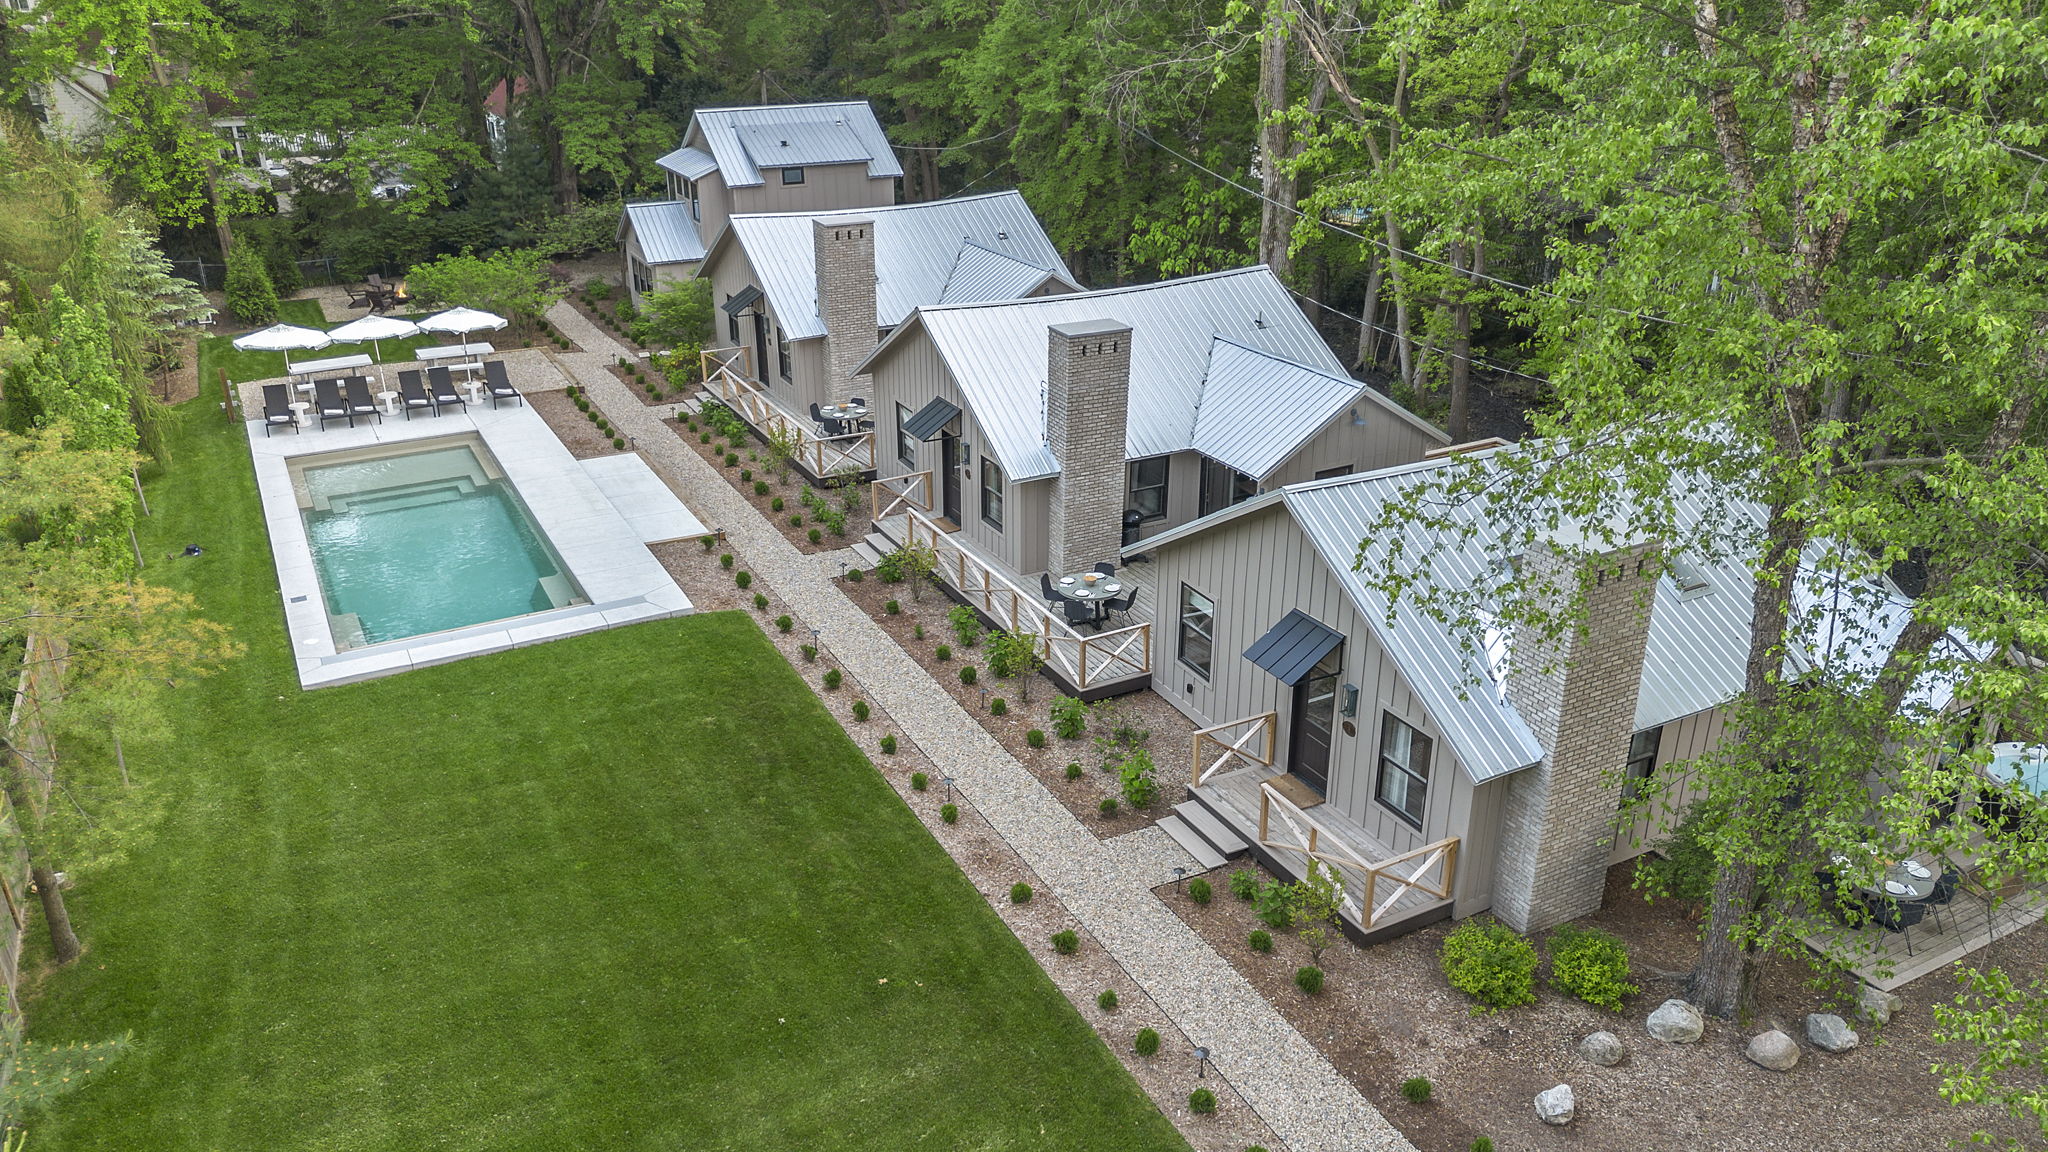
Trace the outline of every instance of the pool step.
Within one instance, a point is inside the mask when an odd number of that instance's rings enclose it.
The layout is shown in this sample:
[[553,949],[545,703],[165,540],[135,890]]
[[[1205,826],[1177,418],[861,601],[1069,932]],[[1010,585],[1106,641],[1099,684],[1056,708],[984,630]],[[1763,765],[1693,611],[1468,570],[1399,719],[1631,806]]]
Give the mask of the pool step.
[[438,481],[422,485],[412,485],[330,498],[327,503],[328,510],[343,512],[374,513],[401,511],[453,502],[464,498],[476,490],[476,485],[465,479],[451,481]]

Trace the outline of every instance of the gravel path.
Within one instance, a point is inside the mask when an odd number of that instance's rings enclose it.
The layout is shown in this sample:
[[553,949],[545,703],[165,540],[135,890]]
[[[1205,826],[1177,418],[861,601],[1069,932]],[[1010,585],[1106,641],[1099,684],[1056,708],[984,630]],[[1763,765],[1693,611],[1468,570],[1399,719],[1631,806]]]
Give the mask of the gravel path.
[[843,664],[935,763],[946,764],[958,787],[997,831],[1188,1036],[1212,1049],[1214,1066],[1295,1152],[1413,1152],[1413,1146],[1229,965],[1152,893],[1152,887],[1172,880],[1172,866],[1194,867],[1175,847],[1140,832],[1105,843],[1085,828],[828,579],[838,573],[838,554],[803,555],[602,366],[628,352],[565,304],[557,304],[547,318],[590,353],[556,357],[618,428],[637,439],[641,452],[706,523],[724,524],[727,536],[752,560],[754,574],[815,627]]

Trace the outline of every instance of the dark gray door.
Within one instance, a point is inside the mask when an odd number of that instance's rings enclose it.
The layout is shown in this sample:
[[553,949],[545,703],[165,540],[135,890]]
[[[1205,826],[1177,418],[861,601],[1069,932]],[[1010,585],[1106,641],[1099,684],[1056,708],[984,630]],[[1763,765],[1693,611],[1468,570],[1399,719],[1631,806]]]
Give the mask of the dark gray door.
[[1343,644],[1337,644],[1294,687],[1290,728],[1288,770],[1319,794],[1326,795],[1334,731],[1337,697],[1341,684]]
[[942,453],[942,475],[940,479],[942,499],[941,515],[956,526],[963,524],[961,508],[961,486],[959,462],[960,446],[958,438],[949,432],[941,435]]

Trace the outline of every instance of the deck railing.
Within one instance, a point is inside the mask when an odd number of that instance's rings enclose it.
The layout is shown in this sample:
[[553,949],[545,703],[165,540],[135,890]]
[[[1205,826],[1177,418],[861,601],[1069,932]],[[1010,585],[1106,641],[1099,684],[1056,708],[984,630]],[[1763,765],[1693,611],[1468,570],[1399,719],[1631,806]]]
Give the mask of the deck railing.
[[[1369,861],[1352,850],[1340,835],[1329,829],[1262,780],[1258,836],[1261,846],[1293,852],[1336,868],[1347,881],[1343,907],[1353,915],[1361,929],[1369,931],[1411,890],[1439,899],[1450,899],[1454,883],[1459,838],[1448,837],[1383,860]],[[1273,839],[1272,818],[1276,817],[1296,839],[1292,842]],[[1363,899],[1352,896],[1351,883],[1362,883]]]
[[704,348],[700,352],[700,366],[703,379],[709,382],[717,372],[729,371],[743,378],[752,377],[751,349],[744,346]]
[[[1277,714],[1271,711],[1201,729],[1193,734],[1193,785],[1200,786],[1219,773],[1247,766],[1271,766],[1274,762]],[[1241,729],[1232,740],[1224,738],[1234,729]]]
[[928,470],[896,476],[878,477],[870,486],[872,520],[876,522],[907,508],[915,508],[927,512],[932,509],[933,473]]
[[[917,502],[906,495],[893,500],[876,515],[902,515],[905,519],[905,541],[930,547],[938,560],[937,573],[965,599],[1010,633],[1038,636],[1042,660],[1078,690],[1150,674],[1151,624],[1147,622],[1084,636],[1032,594],[1012,582],[1003,572],[981,559],[931,520]],[[923,492],[928,500],[930,475],[923,472]]]
[[865,431],[827,437],[812,431],[805,422],[781,409],[759,386],[725,366],[707,374],[706,383],[713,394],[769,440],[786,435],[792,446],[794,460],[812,476],[821,479],[843,472],[870,472],[875,466],[873,433]]

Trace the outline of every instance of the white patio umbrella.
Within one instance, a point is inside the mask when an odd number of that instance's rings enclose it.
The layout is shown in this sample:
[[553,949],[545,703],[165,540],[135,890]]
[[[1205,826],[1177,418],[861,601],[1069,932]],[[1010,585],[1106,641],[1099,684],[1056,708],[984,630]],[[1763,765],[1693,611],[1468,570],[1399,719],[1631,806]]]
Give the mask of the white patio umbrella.
[[[372,313],[329,330],[327,334],[335,343],[372,342],[374,359],[381,364],[381,339],[401,339],[417,335],[421,329],[414,322],[396,317]],[[381,385],[382,379],[380,368],[379,379]]]
[[231,345],[238,351],[269,351],[314,350],[327,347],[335,341],[329,334],[310,328],[281,323],[235,338]]
[[461,334],[463,343],[468,343],[468,334],[478,331],[493,331],[505,328],[508,320],[498,315],[465,307],[459,307],[425,317],[417,322],[419,328],[426,331]]

